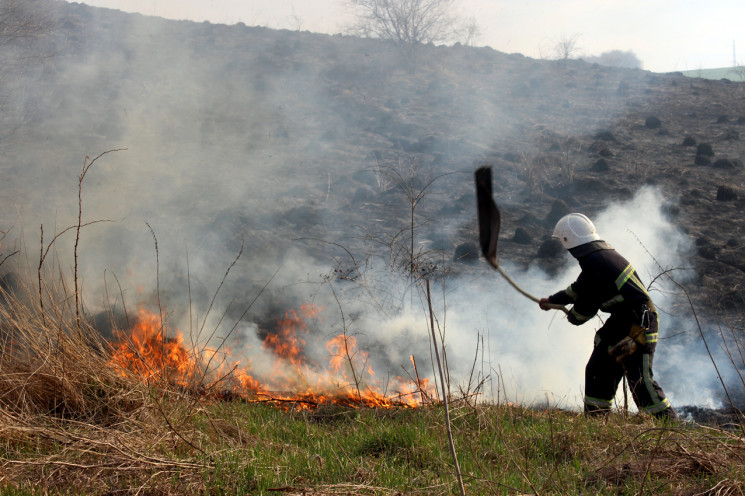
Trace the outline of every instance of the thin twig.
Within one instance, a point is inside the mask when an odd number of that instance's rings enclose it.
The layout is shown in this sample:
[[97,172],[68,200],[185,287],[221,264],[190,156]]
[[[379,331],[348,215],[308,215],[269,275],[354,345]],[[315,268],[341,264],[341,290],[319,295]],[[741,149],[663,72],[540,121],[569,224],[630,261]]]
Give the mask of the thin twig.
[[82,183],[87,173],[95,162],[104,155],[114,152],[123,150],[125,149],[117,149],[103,152],[88,162],[89,157],[85,156],[83,170],[79,177],[78,194],[78,221],[76,227],[76,235],[74,247],[74,280],[76,313],[76,317],[78,332],[82,332],[80,324],[81,320],[80,294],[78,278],[79,271],[78,262],[78,251],[80,239],[80,233],[83,226],[82,219]]
[[160,328],[159,328],[161,344],[161,379],[165,378],[165,345],[166,339],[164,321],[164,314],[161,302],[160,295],[159,272],[159,253],[157,237],[154,230],[147,221],[145,223],[150,231],[154,241],[156,260],[156,297],[158,306],[160,323]]
[[348,328],[345,315],[337,294],[330,279],[327,276],[326,280],[339,309],[340,314],[342,321],[342,333],[344,344],[344,351],[345,357],[349,365],[353,378],[358,397],[361,401],[360,384],[360,380],[359,378],[353,362],[353,356],[350,352],[349,347],[349,343]]
[[448,395],[445,387],[444,376],[438,349],[439,348],[434,327],[434,314],[432,309],[430,285],[429,279],[425,279],[426,283],[426,294],[430,319],[430,327],[432,335],[439,373],[441,380],[441,384],[443,391],[443,398],[446,421],[446,426],[451,454],[453,458],[458,483],[461,496],[465,496],[465,490],[456,452],[451,428],[448,401]]

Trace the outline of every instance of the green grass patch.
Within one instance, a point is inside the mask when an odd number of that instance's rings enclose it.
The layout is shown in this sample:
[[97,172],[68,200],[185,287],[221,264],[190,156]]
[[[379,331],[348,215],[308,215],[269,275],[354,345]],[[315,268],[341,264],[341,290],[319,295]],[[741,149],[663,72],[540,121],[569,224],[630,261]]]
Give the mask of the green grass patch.
[[[458,490],[446,434],[444,412],[440,405],[414,409],[360,409],[325,407],[310,411],[291,411],[264,404],[238,402],[189,403],[189,408],[161,407],[169,422],[152,419],[159,426],[143,439],[144,432],[122,424],[101,430],[92,425],[58,424],[55,431],[41,424],[36,437],[32,425],[24,439],[4,440],[1,451],[4,471],[2,495],[72,494],[158,494],[455,494]],[[471,406],[455,403],[452,413],[452,427],[467,494],[741,494],[745,485],[745,443],[742,433],[685,424],[664,424],[648,417],[616,414],[604,419],[589,419],[577,412],[529,409],[515,406]],[[108,467],[103,454],[82,448],[104,442],[98,436],[106,435],[113,450],[133,446],[130,466]],[[59,442],[47,439],[55,432]],[[70,449],[70,442],[79,444],[78,449]]]

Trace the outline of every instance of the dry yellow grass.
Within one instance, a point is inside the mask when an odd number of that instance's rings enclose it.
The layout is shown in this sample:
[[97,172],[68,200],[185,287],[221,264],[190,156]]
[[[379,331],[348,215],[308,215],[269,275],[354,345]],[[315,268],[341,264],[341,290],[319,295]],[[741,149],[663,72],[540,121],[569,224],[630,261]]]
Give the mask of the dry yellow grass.
[[[179,394],[160,383],[157,388],[126,375],[111,366],[108,345],[98,332],[84,321],[78,324],[74,311],[52,299],[46,301],[43,311],[30,291],[1,292],[0,317],[2,324],[2,341],[0,345],[0,443],[2,482],[46,488],[78,488],[82,491],[99,492],[103,487],[120,486],[117,480],[126,480],[135,488],[153,488],[153,480],[168,480],[170,475],[178,475],[180,490],[198,480],[196,475],[210,465],[199,452],[190,447],[170,423],[180,418],[179,401],[170,401]],[[173,492],[173,482],[168,483],[166,493]],[[180,449],[182,456],[173,456]]]

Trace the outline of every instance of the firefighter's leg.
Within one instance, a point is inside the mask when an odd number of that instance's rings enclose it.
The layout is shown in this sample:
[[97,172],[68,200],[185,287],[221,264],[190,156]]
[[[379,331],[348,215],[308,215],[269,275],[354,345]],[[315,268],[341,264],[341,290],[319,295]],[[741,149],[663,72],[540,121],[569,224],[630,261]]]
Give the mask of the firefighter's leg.
[[625,362],[627,379],[634,400],[640,412],[648,413],[659,418],[676,419],[677,415],[660,386],[654,378],[652,368],[654,353],[640,351],[630,356]]
[[608,413],[611,409],[616,391],[623,376],[623,367],[617,363],[608,353],[608,345],[604,341],[598,340],[585,368],[585,394],[584,403],[585,413],[589,415]]
[[652,369],[653,359],[657,341],[659,322],[658,316],[655,311],[651,316],[645,338],[645,344],[625,361],[626,376],[634,399],[639,411],[653,415],[659,418],[670,419],[678,419],[677,414],[666,397],[663,390],[654,378]]

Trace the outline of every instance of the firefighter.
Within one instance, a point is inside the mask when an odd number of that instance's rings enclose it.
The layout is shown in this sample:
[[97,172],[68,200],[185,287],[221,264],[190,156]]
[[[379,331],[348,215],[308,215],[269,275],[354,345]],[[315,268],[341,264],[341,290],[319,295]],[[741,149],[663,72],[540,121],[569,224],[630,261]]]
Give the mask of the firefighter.
[[567,288],[539,301],[540,309],[549,310],[549,304],[573,305],[567,316],[571,324],[582,325],[600,311],[611,314],[595,334],[595,345],[585,369],[585,387],[584,410],[587,415],[602,414],[610,411],[620,381],[625,374],[638,410],[661,418],[676,419],[677,415],[658,383],[653,378],[652,366],[658,333],[658,315],[650,297],[632,265],[599,236],[592,221],[583,214],[571,213],[560,219],[552,233],[580,264],[581,272],[576,281]]

